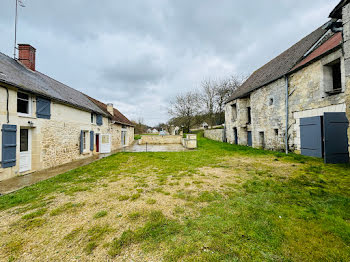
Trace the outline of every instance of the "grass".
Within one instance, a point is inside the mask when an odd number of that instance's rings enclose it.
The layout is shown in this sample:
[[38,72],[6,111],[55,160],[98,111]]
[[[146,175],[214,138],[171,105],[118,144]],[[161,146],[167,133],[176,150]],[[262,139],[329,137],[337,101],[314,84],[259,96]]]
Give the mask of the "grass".
[[95,219],[97,219],[107,216],[108,212],[104,210],[102,211],[100,211],[96,213],[93,217]]
[[[199,136],[197,151],[162,153],[120,153],[23,189],[15,193],[0,197],[0,260],[25,261],[24,254],[30,253],[38,260],[74,260],[79,253],[79,260],[128,260],[143,261],[147,260],[184,261],[350,261],[350,165],[325,165],[322,160],[293,154],[289,155],[216,142],[205,139]],[[42,246],[47,247],[46,252],[42,252]]]

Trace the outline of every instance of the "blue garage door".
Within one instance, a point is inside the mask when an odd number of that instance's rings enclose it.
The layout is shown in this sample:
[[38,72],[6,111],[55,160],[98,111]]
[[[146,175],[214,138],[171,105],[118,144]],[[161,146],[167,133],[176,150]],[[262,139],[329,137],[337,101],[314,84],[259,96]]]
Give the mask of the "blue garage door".
[[322,158],[323,157],[322,142],[322,130],[321,123],[322,119],[321,115],[316,117],[304,118],[300,119],[300,130],[301,150],[301,154],[303,155]]
[[324,113],[324,135],[325,147],[324,145],[325,153],[325,163],[349,163],[348,140],[347,131],[349,124],[348,120],[345,113]]

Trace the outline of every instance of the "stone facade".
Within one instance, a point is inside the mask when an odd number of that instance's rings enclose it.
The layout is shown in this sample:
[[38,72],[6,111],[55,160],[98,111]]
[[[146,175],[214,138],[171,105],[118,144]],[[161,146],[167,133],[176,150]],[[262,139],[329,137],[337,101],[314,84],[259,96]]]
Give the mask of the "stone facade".
[[[28,116],[22,116],[17,113],[17,91],[14,87],[9,89],[9,124],[7,120],[6,100],[7,96],[6,89],[0,86],[0,125],[8,124],[17,126],[16,166],[8,168],[0,168],[0,180],[4,180],[18,175],[22,175],[19,170],[20,164],[20,149],[19,145],[20,137],[20,128],[28,128],[31,135],[30,151],[31,155],[31,172],[53,167],[91,156],[96,153],[96,143],[94,146],[94,151],[90,151],[90,131],[94,131],[94,134],[110,134],[112,139],[111,144],[111,151],[116,150],[121,147],[121,134],[122,126],[119,124],[112,124],[108,117],[103,117],[103,124],[99,126],[91,122],[91,113],[80,109],[53,101],[51,101],[51,119],[42,119],[36,117],[36,95],[31,95],[31,114]],[[80,155],[80,135],[81,131],[86,131],[86,139],[87,143],[86,150]],[[134,127],[124,127],[127,131],[127,144],[131,145],[134,139]],[[2,139],[0,139],[0,148],[2,147]],[[0,160],[2,158],[2,153],[0,149]],[[96,142],[94,136],[94,144]]]
[[[237,131],[238,144],[243,145],[248,145],[248,132],[251,132],[252,138],[252,146],[258,148],[260,147],[268,149],[282,150],[284,146],[283,141],[284,133],[285,111],[285,101],[284,97],[285,83],[285,79],[280,79],[251,93],[249,97],[234,100],[227,104],[225,109],[226,127],[226,138],[229,143],[235,143],[235,134]],[[248,116],[250,107],[250,117]]]
[[[343,33],[343,50],[344,56],[345,72],[346,98],[346,110],[347,118],[350,119],[350,4],[348,4],[343,7],[342,11]],[[348,138],[350,138],[350,127],[349,125],[348,134]],[[350,151],[350,144],[349,146],[349,153]]]
[[213,129],[209,130],[204,130],[204,137],[208,138],[209,139],[221,142],[224,142],[224,134],[225,130],[223,129]]
[[[346,64],[341,50],[337,50],[298,71],[288,75],[289,90],[288,105],[288,115],[289,119],[288,128],[288,140],[289,150],[300,153],[300,118],[316,116],[321,116],[325,112],[345,112],[346,108],[345,103],[346,94],[345,73]],[[241,145],[248,145],[248,132],[251,132],[252,142],[253,147],[280,151],[285,150],[286,118],[286,78],[284,77],[271,83],[252,92],[244,98],[237,99],[228,103],[225,108],[226,128],[226,138],[229,143],[235,143],[235,133],[237,133],[237,143]],[[324,76],[324,66],[336,60],[341,60],[341,70],[343,78],[342,83],[342,92],[334,95],[329,95],[326,93],[327,81]],[[250,122],[248,118],[248,110],[249,106],[251,111]]]
[[[319,116],[323,116],[325,112],[345,112],[345,76],[344,58],[340,49],[339,50],[330,54],[302,69],[296,72],[289,77],[289,138],[289,149],[298,153],[300,152],[300,118]],[[327,82],[324,78],[324,66],[338,59],[340,59],[341,63],[341,69],[343,78],[342,83],[342,92],[334,95],[328,95],[326,92],[327,86]]]

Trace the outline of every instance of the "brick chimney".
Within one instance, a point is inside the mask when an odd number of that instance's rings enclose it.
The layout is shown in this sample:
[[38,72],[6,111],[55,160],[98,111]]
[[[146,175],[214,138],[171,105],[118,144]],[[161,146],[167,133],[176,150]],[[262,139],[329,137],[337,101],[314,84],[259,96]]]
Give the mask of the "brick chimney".
[[108,103],[107,106],[107,111],[113,116],[114,116],[114,112],[113,105],[112,103]]
[[36,49],[30,45],[28,44],[18,44],[19,55],[19,59],[18,60],[28,68],[34,71],[35,71],[35,59]]

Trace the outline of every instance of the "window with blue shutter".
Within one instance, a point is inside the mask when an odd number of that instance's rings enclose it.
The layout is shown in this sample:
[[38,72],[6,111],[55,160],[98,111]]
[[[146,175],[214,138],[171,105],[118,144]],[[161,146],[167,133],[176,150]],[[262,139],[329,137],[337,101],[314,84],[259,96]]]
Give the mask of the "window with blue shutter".
[[51,101],[47,99],[45,99],[41,97],[37,97],[36,110],[37,118],[50,119],[51,115]]
[[94,131],[90,131],[90,151],[93,151],[94,149]]
[[97,117],[96,124],[100,126],[103,124],[102,115],[99,115],[98,113]]
[[84,131],[81,131],[80,136],[80,153],[81,155],[84,151]]
[[15,125],[5,125],[5,123],[2,127],[2,166],[3,168],[7,168],[12,167],[16,165],[16,138],[17,126]]

